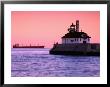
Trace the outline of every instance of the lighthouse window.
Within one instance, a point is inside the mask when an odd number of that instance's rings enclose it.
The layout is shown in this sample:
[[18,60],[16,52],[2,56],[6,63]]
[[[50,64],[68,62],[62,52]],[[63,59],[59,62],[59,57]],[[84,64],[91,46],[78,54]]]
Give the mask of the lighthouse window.
[[74,40],[71,40],[72,43]]
[[90,40],[88,37],[88,42]]
[[75,40],[76,42],[76,37]]
[[80,40],[81,42],[81,37]]

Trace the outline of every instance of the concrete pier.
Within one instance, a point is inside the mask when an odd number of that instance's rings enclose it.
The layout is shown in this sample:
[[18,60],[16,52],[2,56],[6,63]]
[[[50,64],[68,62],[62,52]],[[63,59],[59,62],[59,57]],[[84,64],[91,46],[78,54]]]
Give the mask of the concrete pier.
[[87,44],[81,43],[78,43],[74,44],[54,44],[53,48],[50,50],[50,54],[63,55],[78,55],[81,56],[79,55],[90,56],[100,56],[100,44],[98,43],[85,43]]

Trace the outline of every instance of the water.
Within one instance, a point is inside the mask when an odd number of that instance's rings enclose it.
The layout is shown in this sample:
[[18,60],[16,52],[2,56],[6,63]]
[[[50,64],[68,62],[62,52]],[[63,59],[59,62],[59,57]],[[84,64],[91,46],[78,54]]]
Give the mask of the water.
[[23,48],[24,49],[20,48],[15,49],[16,48],[12,49],[12,59],[11,72],[11,76],[14,77],[95,77],[100,76],[100,58],[96,56],[74,56],[58,55],[50,55],[49,53],[49,49],[41,49],[33,48],[35,49]]

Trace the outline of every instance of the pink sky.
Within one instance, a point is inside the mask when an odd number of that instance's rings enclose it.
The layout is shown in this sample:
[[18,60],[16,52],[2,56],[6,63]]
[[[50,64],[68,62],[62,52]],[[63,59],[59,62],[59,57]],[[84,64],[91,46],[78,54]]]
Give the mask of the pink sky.
[[82,28],[82,31],[86,32],[90,37],[91,35],[91,42],[94,43],[99,43],[100,41],[100,13],[97,11],[23,11],[13,11],[11,15],[11,20],[12,20],[11,24],[12,24],[11,38],[12,44],[19,43],[21,45],[31,45],[29,44],[36,45],[45,45],[46,48],[48,48],[52,47],[54,42],[58,42],[61,43],[61,37],[68,32],[67,30],[72,23],[72,21],[75,25],[77,19],[78,20],[79,20],[80,27],[80,31]]

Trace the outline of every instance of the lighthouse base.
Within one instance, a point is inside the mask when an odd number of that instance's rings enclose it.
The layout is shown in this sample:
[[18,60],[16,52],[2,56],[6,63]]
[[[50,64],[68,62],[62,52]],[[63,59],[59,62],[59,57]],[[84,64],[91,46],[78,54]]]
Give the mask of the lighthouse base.
[[82,52],[78,52],[72,51],[73,52],[69,51],[50,51],[50,54],[59,55],[71,55],[84,56],[100,56],[100,53],[98,52],[85,52],[87,53]]
[[49,52],[50,54],[59,55],[72,55],[85,56],[100,56],[100,44],[93,43],[95,44],[91,43],[93,44],[87,44],[80,43],[76,44],[55,44],[51,50]]

